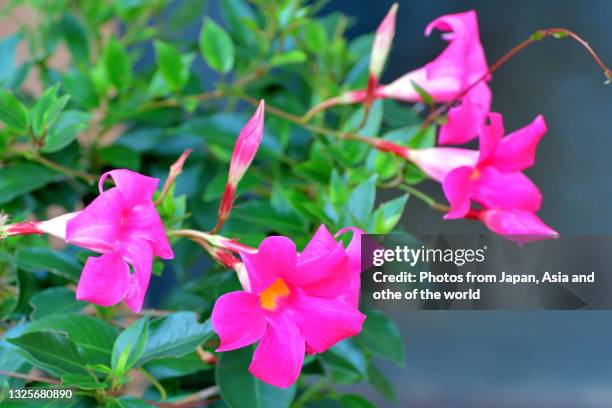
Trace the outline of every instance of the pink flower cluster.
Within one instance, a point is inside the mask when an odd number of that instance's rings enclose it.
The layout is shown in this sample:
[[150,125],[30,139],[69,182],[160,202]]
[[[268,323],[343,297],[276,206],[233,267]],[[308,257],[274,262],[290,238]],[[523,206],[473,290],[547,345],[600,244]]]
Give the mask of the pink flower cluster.
[[[434,29],[441,31],[449,44],[441,54],[423,67],[415,69],[386,85],[379,84],[379,79],[395,33],[396,3],[379,25],[373,44],[368,85],[365,90],[350,91],[321,103],[311,110],[311,114],[338,104],[363,103],[367,106],[377,99],[388,98],[409,102],[422,102],[424,90],[436,103],[457,102],[448,110],[446,123],[440,126],[438,144],[462,144],[479,137],[480,151],[451,147],[437,147],[429,149],[412,150],[381,139],[372,143],[380,150],[392,152],[409,160],[418,166],[431,178],[441,183],[451,207],[445,218],[450,219],[466,217],[482,220],[493,232],[506,235],[531,235],[541,237],[557,237],[557,233],[541,221],[535,214],[540,209],[542,200],[539,189],[521,172],[534,164],[537,145],[547,129],[543,117],[539,116],[529,125],[505,137],[502,114],[490,112],[492,94],[487,84],[489,70],[480,40],[476,13],[472,11],[442,16],[434,20],[426,27],[425,34],[429,36]],[[471,209],[472,201],[481,205],[481,210]]]

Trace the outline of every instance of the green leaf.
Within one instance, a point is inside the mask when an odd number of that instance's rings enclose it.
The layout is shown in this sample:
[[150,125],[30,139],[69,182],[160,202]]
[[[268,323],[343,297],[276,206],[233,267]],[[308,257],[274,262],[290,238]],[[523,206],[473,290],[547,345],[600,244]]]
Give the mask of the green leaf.
[[68,94],[58,98],[57,93],[60,85],[55,85],[45,91],[32,110],[32,128],[34,133],[37,137],[41,137],[44,132],[55,123],[69,99]]
[[305,43],[308,49],[312,52],[316,54],[320,53],[327,48],[328,44],[328,38],[327,33],[324,26],[320,22],[312,21],[307,24],[304,28],[303,34]]
[[46,141],[41,151],[45,153],[52,153],[63,149],[76,139],[78,133],[88,127],[89,123],[90,115],[85,112],[73,110],[62,112],[56,124],[47,132]]
[[210,321],[203,323],[198,323],[195,312],[184,311],[171,314],[150,322],[148,330],[148,338],[143,352],[137,362],[139,366],[148,361],[155,359],[171,357],[180,357],[195,350],[195,348],[210,338],[213,334],[213,330]]
[[108,384],[104,383],[96,382],[91,375],[71,374],[66,374],[61,377],[62,386],[89,390],[98,389],[106,389]]
[[376,194],[376,176],[374,175],[369,178],[354,189],[349,196],[348,209],[349,213],[353,216],[354,221],[363,227],[367,226],[373,211]]
[[270,62],[270,66],[280,66],[292,64],[298,64],[302,63],[306,60],[306,56],[303,51],[299,50],[294,50],[281,54],[275,54],[272,58]]
[[356,344],[353,339],[349,338],[338,343],[329,349],[323,354],[323,358],[326,363],[339,367],[352,370],[354,371],[364,378],[367,378],[368,363],[365,356],[360,348]]
[[16,262],[19,267],[29,272],[47,271],[70,280],[75,281],[79,278],[82,267],[73,257],[61,252],[44,247],[31,247],[19,249],[16,255]]
[[374,213],[374,226],[373,233],[378,234],[385,234],[391,232],[400,220],[409,196],[406,194],[380,205]]
[[36,190],[58,179],[60,175],[56,172],[35,164],[27,163],[18,163],[10,167],[0,168],[0,204],[4,204],[10,202],[15,198]]
[[348,201],[349,197],[349,189],[347,184],[343,177],[342,178],[336,170],[337,169],[333,169],[330,180],[330,184],[329,189],[330,193],[330,197],[332,204],[338,208],[340,208],[345,205]]
[[70,340],[66,334],[60,333],[53,331],[45,331],[43,332],[32,332],[26,333],[18,337],[6,339],[11,343],[19,347],[27,352],[26,356],[35,365],[55,375],[59,376],[70,373],[89,375],[86,366],[86,362],[82,354],[78,350],[76,345]]
[[73,314],[69,314],[60,315],[56,314],[33,322],[26,329],[27,332],[42,331],[50,329],[56,331],[66,333],[71,341],[75,343],[86,358],[89,364],[97,364],[110,365],[113,346],[118,333],[117,329],[108,323],[96,317],[84,315]]
[[141,165],[141,158],[139,154],[128,147],[123,145],[114,144],[100,148],[97,151],[98,156],[106,163],[116,168],[126,168],[137,171]]
[[18,32],[10,36],[5,37],[0,40],[0,61],[3,61],[0,65],[0,87],[5,88],[11,88],[19,86],[18,79],[20,76],[21,67],[17,66],[16,58],[17,48],[22,39],[22,34]]
[[133,367],[143,354],[146,346],[148,335],[149,317],[147,316],[133,323],[118,336],[114,343],[112,355],[112,367],[115,372],[119,374],[123,374]]
[[70,289],[63,287],[51,287],[34,295],[30,300],[33,311],[30,317],[33,320],[38,320],[48,316],[60,314],[71,314],[79,311],[84,308],[87,304],[86,302],[80,302],[75,299],[75,293]]
[[303,233],[305,225],[303,220],[293,213],[287,213],[283,214],[276,211],[268,202],[260,201],[250,201],[246,203],[235,207],[232,213],[232,219],[250,225],[259,227],[269,231],[277,231],[289,235]]
[[28,111],[24,105],[16,98],[11,94],[3,90],[0,94],[0,119],[10,128],[22,133],[26,132],[29,124],[29,116]]
[[[4,333],[4,337],[0,339],[0,367],[6,371],[26,374],[30,371],[32,366],[26,358],[19,352],[19,348],[9,343],[5,340],[6,338],[15,337],[23,333],[23,330],[26,325],[22,323],[14,326]],[[0,375],[0,388],[17,387],[22,388],[25,383],[23,380],[11,377]]]
[[107,76],[111,83],[115,85],[117,88],[122,89],[130,85],[132,78],[132,69],[129,57],[123,45],[113,36],[111,36],[104,50],[103,59]]
[[70,14],[66,13],[63,17],[61,23],[64,39],[74,59],[82,63],[87,63],[89,60],[89,46],[86,32],[84,28],[78,20]]
[[230,71],[234,65],[235,53],[234,45],[230,36],[218,24],[206,17],[204,20],[199,40],[200,50],[203,57],[210,67],[221,73],[226,73]]
[[204,363],[196,352],[192,352],[180,357],[176,357],[156,359],[145,364],[144,368],[158,380],[169,378],[179,377],[214,368],[212,367],[214,366]]
[[170,44],[160,41],[155,41],[154,43],[157,59],[157,64],[160,72],[165,81],[173,91],[179,91],[187,82],[189,78],[189,66],[185,69],[181,55],[175,47]]
[[375,405],[363,397],[359,395],[351,394],[346,394],[342,396],[341,395],[340,399],[344,408],[376,408],[376,405]]
[[397,400],[397,396],[394,388],[391,383],[377,367],[372,364],[370,364],[368,368],[368,377],[370,382],[377,391],[387,399],[392,402]]
[[412,85],[419,95],[423,101],[423,102],[429,106],[433,106],[435,102],[432,96],[424,89],[418,84],[414,81],[410,81]]
[[278,388],[262,382],[249,373],[248,368],[252,359],[252,347],[246,347],[241,349],[229,352],[221,353],[219,360],[216,366],[216,381],[220,389],[221,396],[226,404],[231,408],[285,408],[289,407],[295,395],[296,388],[295,384],[287,388]]
[[356,341],[365,348],[378,355],[394,362],[400,366],[404,366],[405,360],[404,344],[399,330],[394,322],[378,311],[366,311],[366,318],[362,331],[358,337],[356,337]]

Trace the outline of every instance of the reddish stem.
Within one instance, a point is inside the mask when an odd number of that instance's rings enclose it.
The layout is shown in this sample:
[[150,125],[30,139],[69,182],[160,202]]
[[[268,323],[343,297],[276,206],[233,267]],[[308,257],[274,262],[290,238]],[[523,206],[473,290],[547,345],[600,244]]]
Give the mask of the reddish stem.
[[612,71],[606,66],[598,55],[586,41],[572,31],[562,28],[549,28],[551,29],[540,30],[535,33],[526,40],[522,42],[513,48],[496,61],[488,70],[488,71],[474,82],[464,89],[451,100],[429,114],[423,125],[424,128],[432,124],[439,115],[445,112],[477,85],[484,80],[488,78],[512,58],[530,45],[546,37],[563,35],[572,38],[584,47],[590,54],[598,65],[603,71],[608,81],[612,80]]

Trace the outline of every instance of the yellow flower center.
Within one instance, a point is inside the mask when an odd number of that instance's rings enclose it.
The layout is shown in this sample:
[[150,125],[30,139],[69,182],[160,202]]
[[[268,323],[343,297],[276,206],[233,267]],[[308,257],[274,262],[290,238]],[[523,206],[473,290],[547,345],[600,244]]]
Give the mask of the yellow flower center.
[[470,177],[470,180],[474,181],[480,177],[480,173],[478,169],[474,169],[474,170]]
[[291,293],[288,287],[282,279],[278,278],[268,287],[260,294],[260,303],[262,308],[268,310],[275,310],[278,305],[279,298],[287,297]]

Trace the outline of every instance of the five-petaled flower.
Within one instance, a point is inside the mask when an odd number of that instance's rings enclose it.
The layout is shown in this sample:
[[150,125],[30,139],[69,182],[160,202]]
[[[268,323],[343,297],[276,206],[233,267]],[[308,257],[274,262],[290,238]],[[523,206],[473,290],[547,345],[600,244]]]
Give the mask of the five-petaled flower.
[[451,170],[443,181],[443,189],[452,209],[445,215],[446,219],[463,218],[471,208],[471,199],[488,209],[502,209],[535,212],[540,209],[542,198],[538,188],[521,171],[534,165],[537,146],[547,129],[543,116],[538,116],[532,123],[505,137],[502,116],[497,113],[489,113],[490,124],[481,126],[480,135],[480,149],[477,162],[472,165],[464,165]]
[[323,352],[341,340],[360,333],[365,316],[357,310],[360,281],[360,264],[359,251],[361,231],[354,229],[352,241],[346,249],[328,231],[322,225],[304,250],[298,254],[294,243],[286,237],[275,236],[264,239],[256,252],[240,252],[248,275],[249,290],[227,293],[218,299],[211,314],[212,325],[222,341],[217,351],[228,351],[244,347],[259,341],[249,371],[260,380],[279,387],[287,387],[294,383],[300,374],[305,352],[311,354]]
[[[135,313],[141,310],[151,275],[153,257],[157,256],[163,259],[172,259],[174,255],[166,236],[163,225],[152,200],[158,184],[158,179],[145,176],[128,170],[120,169],[103,174],[99,183],[100,195],[66,224],[66,242],[103,254],[98,257],[91,256],[87,260],[77,287],[76,297],[102,306],[111,306],[123,300]],[[103,191],[104,182],[109,175],[113,180],[116,186]]]

